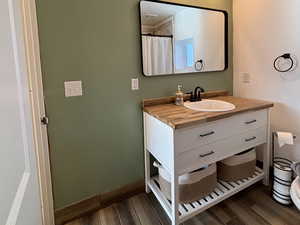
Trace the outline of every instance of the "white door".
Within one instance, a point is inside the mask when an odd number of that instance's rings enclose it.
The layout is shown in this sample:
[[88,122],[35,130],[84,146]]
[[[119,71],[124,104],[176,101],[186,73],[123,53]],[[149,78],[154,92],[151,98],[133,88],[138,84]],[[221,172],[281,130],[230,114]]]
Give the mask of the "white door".
[[29,92],[27,80],[27,73],[24,49],[20,0],[1,0],[0,3],[0,225],[42,225],[41,208],[38,179],[37,175],[36,158],[33,143],[32,124],[29,100]]

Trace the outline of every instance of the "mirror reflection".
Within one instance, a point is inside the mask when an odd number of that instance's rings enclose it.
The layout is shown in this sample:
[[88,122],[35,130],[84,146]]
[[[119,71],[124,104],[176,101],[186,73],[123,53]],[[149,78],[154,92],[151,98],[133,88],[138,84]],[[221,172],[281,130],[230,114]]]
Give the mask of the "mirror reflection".
[[142,51],[143,70],[145,76],[150,76],[198,72],[219,71],[226,69],[226,42],[226,13],[221,11],[184,6],[168,3],[163,3],[148,1],[140,1],[141,19]]

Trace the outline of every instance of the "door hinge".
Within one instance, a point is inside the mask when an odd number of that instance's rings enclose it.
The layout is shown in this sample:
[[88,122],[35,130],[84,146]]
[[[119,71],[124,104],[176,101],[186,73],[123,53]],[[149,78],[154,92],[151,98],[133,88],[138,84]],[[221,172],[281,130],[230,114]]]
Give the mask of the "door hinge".
[[49,120],[48,117],[45,116],[41,118],[41,123],[44,125],[48,125],[49,124]]

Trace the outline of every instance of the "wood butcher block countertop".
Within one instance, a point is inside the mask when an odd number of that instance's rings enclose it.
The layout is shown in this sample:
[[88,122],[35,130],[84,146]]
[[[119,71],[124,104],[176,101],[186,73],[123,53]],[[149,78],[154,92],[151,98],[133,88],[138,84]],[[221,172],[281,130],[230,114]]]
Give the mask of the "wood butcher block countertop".
[[[213,91],[209,92],[203,93],[203,98],[215,99],[216,100],[222,100],[233,104],[237,107],[233,110],[224,112],[205,112],[195,111],[187,108],[183,106],[177,106],[173,103],[174,101],[174,97],[161,98],[157,99],[145,99],[143,102],[143,110],[161,121],[165,123],[174,129],[186,127],[202,123],[209,122],[232,116],[243,112],[254,111],[268,108],[273,107],[273,103],[265,101],[260,100],[250,99],[228,96],[226,91]],[[184,99],[188,99],[189,95],[186,95]]]

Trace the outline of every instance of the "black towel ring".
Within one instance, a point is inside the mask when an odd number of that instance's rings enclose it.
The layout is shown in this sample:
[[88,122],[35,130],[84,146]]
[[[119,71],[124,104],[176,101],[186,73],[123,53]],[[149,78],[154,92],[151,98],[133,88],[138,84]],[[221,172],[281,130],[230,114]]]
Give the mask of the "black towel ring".
[[[290,53],[285,53],[287,54],[284,54],[280,56],[279,56],[274,60],[274,64],[273,64],[276,71],[281,72],[288,72],[292,70],[295,64],[295,63]],[[279,68],[277,64],[280,59],[282,59],[289,60],[290,62],[290,66],[286,69],[283,70]]]
[[204,63],[202,59],[201,59],[197,61],[196,61],[194,66],[196,71],[202,71],[204,66]]

